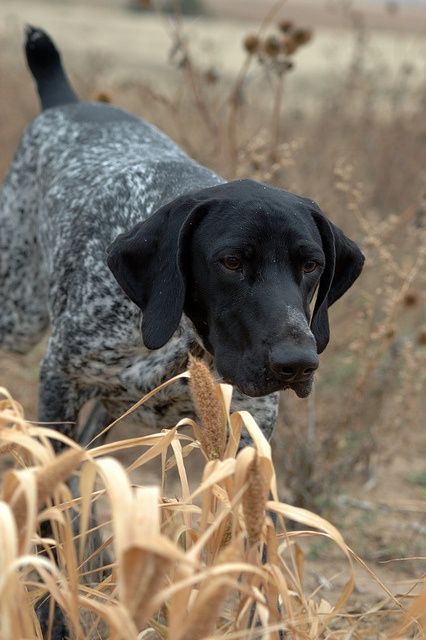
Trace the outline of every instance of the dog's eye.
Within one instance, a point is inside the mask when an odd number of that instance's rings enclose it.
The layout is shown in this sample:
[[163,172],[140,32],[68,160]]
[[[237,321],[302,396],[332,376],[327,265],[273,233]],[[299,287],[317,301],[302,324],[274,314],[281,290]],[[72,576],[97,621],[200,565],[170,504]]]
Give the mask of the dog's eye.
[[236,271],[241,269],[242,268],[242,264],[241,259],[236,256],[225,256],[221,261],[224,267],[229,270],[232,271]]
[[303,265],[303,272],[306,273],[310,273],[314,271],[317,268],[318,264],[318,263],[312,260],[308,260],[310,261],[306,261]]

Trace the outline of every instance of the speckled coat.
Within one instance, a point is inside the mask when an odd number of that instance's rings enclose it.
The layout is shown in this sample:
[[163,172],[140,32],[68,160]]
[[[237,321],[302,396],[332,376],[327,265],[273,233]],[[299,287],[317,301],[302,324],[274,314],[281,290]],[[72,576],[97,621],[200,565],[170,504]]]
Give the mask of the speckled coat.
[[[140,331],[141,311],[122,291],[106,265],[106,249],[116,236],[146,218],[158,208],[181,194],[221,183],[223,179],[191,159],[170,139],[154,127],[124,111],[100,104],[77,103],[45,110],[25,131],[1,193],[0,204],[0,349],[24,353],[38,342],[50,324],[51,334],[41,368],[39,420],[64,422],[63,431],[71,434],[80,409],[87,399],[99,397],[112,417],[117,417],[148,391],[186,367],[188,350],[201,351],[190,321],[185,318],[170,341],[159,350],[149,351],[143,345]],[[145,425],[158,428],[167,427],[192,411],[186,381],[178,382],[159,394],[142,409],[139,415]],[[276,419],[279,394],[251,399],[235,391],[234,408],[245,408],[252,412],[269,439]]]

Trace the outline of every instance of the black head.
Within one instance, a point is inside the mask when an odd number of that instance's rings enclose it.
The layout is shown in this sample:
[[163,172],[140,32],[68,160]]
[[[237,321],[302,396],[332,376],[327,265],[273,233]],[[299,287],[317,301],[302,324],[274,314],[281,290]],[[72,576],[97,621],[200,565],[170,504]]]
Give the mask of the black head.
[[[249,180],[243,180],[220,185],[182,196],[161,208],[148,219],[117,238],[108,250],[108,265],[124,291],[143,311],[142,332],[144,343],[150,349],[160,348],[172,337],[184,312],[190,318],[205,347],[214,357],[216,369],[222,377],[248,395],[257,396],[290,387],[301,397],[309,394],[319,355],[326,347],[329,339],[328,308],[350,287],[361,272],[364,258],[359,248],[328,220],[312,200]],[[309,307],[317,291],[312,318]]]

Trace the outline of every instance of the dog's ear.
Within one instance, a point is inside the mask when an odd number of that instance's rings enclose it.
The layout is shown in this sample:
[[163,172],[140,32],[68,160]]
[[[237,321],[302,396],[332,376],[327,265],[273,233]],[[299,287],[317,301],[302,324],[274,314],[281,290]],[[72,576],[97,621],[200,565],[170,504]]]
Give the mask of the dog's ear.
[[184,255],[188,251],[190,238],[198,220],[209,207],[208,200],[186,195],[178,198],[158,210],[145,221],[138,224],[129,231],[118,236],[107,251],[107,263],[117,281],[126,294],[143,311],[142,326],[142,335],[145,346],[150,349],[157,349],[163,346],[171,337],[178,326],[182,315],[185,297]]
[[311,328],[317,343],[317,350],[319,354],[327,347],[329,336],[328,308],[348,290],[361,273],[364,262],[364,256],[358,246],[343,233],[339,228],[329,221],[319,210],[314,210],[312,214],[320,234],[326,261],[325,268],[320,280],[316,301],[311,323]]

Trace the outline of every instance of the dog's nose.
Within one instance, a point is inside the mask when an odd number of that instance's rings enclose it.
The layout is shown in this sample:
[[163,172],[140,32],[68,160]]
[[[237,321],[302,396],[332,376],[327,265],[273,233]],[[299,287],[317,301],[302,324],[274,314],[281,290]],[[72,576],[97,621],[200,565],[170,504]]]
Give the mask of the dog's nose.
[[270,354],[270,366],[276,378],[285,383],[308,379],[315,371],[319,365],[318,355],[313,350],[295,346],[289,347],[277,347],[273,348]]

